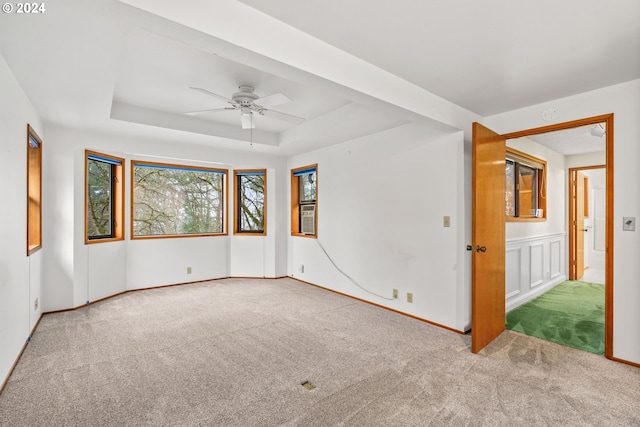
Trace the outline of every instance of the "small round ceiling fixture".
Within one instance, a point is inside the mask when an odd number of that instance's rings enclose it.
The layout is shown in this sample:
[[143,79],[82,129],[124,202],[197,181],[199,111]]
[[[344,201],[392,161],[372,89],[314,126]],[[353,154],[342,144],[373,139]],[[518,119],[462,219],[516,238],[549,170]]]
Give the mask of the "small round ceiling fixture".
[[554,108],[549,108],[543,111],[541,116],[544,121],[551,121],[557,118],[558,114],[558,110]]

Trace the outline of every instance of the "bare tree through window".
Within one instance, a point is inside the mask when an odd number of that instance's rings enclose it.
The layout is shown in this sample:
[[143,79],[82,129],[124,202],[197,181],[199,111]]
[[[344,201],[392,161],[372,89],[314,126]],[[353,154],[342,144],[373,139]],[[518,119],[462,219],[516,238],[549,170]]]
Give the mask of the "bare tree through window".
[[193,167],[142,162],[133,162],[133,237],[142,236],[220,234],[224,232],[224,208],[225,200],[224,193],[226,170]]
[[263,234],[265,231],[265,207],[266,203],[265,192],[266,179],[264,170],[235,171],[236,193],[236,232],[241,233],[254,233]]

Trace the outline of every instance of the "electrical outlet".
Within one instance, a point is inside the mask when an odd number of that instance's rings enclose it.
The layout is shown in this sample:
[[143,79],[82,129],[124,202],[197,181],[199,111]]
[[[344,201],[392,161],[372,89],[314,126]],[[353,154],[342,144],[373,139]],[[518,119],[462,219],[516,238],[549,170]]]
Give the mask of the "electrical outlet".
[[394,287],[393,292],[393,298],[396,299],[398,298],[398,289],[395,289]]
[[192,274],[192,267],[187,267],[187,274]]
[[298,272],[300,273],[304,273],[304,266],[303,264],[299,264],[298,268]]
[[411,293],[407,293],[407,302],[412,303],[413,303],[413,294]]
[[36,298],[34,301],[34,311],[36,311],[38,309],[39,305],[39,298]]

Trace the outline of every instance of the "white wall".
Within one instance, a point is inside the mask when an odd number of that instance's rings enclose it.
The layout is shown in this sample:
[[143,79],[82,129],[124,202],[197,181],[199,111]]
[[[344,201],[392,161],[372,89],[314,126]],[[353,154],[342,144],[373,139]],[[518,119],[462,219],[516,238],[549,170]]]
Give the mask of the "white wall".
[[563,122],[610,113],[614,113],[614,243],[614,284],[613,357],[640,364],[640,311],[638,307],[640,299],[640,288],[637,284],[637,279],[640,275],[640,230],[633,232],[622,230],[622,216],[640,217],[640,195],[635,184],[640,181],[640,169],[636,166],[640,155],[640,93],[640,79],[629,82],[489,117],[484,122],[486,126],[500,133],[505,133],[552,124],[541,120],[541,112],[548,108],[555,108],[559,113],[557,122]]
[[[4,383],[14,362],[18,356],[32,329],[40,317],[42,310],[41,284],[42,278],[41,264],[43,255],[49,250],[47,239],[43,239],[43,248],[27,257],[26,252],[26,204],[27,124],[29,123],[43,140],[43,152],[47,152],[49,145],[38,115],[5,62],[4,58],[0,55],[0,136],[0,170],[2,174],[4,185],[0,186],[0,198],[2,205],[0,212],[0,383]],[[40,302],[39,308],[34,310],[34,301],[37,297]],[[46,194],[42,203],[49,203]]]
[[[285,209],[284,185],[277,185],[278,176],[282,180],[285,173],[285,159],[251,151],[217,149],[201,145],[191,145],[176,141],[140,139],[80,131],[53,125],[46,128],[52,147],[46,159],[45,192],[52,197],[46,213],[56,227],[50,227],[47,237],[53,252],[45,259],[44,272],[47,279],[43,285],[45,293],[45,311],[71,308],[127,290],[233,276],[276,277],[286,275],[286,249],[280,242],[285,239],[285,229],[277,219]],[[130,162],[133,159],[219,167],[229,170],[229,202],[227,208],[227,221],[231,220],[233,213],[232,196],[233,168],[268,168],[268,214],[268,235],[264,237],[233,236],[230,222],[228,236],[178,238],[167,239],[130,240]],[[84,149],[89,149],[125,158],[125,241],[85,245],[84,238]],[[236,254],[231,266],[231,253]],[[192,273],[187,274],[187,267],[191,267]],[[260,271],[256,271],[256,265],[261,265]]]
[[[286,198],[282,185],[278,185],[278,181],[285,182],[287,172],[283,170],[267,169],[266,176],[267,191],[266,208],[266,224],[267,236],[254,236],[238,234],[230,236],[230,271],[229,275],[233,277],[280,277],[286,274],[286,268],[276,266],[276,253],[284,253],[284,251],[278,252],[276,235],[284,235],[286,231],[282,222],[277,220],[287,211],[276,211],[276,206],[284,206]],[[233,195],[236,188],[232,188]],[[279,233],[273,232],[280,229]],[[285,262],[285,257],[281,257]]]
[[606,151],[597,152],[565,156],[565,165],[567,169],[586,166],[591,166],[606,165]]
[[[470,317],[466,304],[459,304],[459,294],[471,293],[467,278],[467,256],[465,252],[465,187],[463,133],[437,134],[433,131],[415,126],[404,126],[295,157],[289,160],[289,169],[318,163],[318,239],[289,236],[289,274],[297,278],[459,330],[468,328]],[[368,292],[358,287],[336,269],[322,251],[320,243],[338,266]],[[451,227],[443,227],[444,215],[451,217]],[[392,291],[396,287],[400,293],[398,300],[392,300]],[[413,292],[413,303],[407,303],[406,292]],[[304,272],[300,272],[300,265],[304,265]]]

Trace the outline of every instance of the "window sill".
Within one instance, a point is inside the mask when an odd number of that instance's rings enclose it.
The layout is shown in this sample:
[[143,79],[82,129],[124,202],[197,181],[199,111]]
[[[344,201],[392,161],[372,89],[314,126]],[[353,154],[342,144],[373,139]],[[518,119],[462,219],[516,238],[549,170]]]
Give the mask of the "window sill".
[[544,222],[547,220],[546,217],[541,218],[533,217],[507,217],[505,222]]
[[27,252],[27,256],[29,256],[40,250],[42,247],[42,245],[32,245],[28,247]]
[[111,238],[91,239],[87,239],[85,240],[85,244],[89,244],[104,243],[118,241],[123,241],[125,237],[113,237],[115,238]]
[[313,235],[300,233],[296,233],[292,232],[291,235],[292,236],[299,237],[312,238],[316,238],[317,240],[317,235]]
[[234,232],[233,235],[236,236],[245,236],[262,237],[267,235],[266,232]]
[[135,236],[131,237],[131,240],[150,240],[155,239],[178,238],[182,238],[205,237],[209,237],[228,236],[228,233],[203,233],[199,234],[191,234],[169,235],[161,235],[139,236]]

